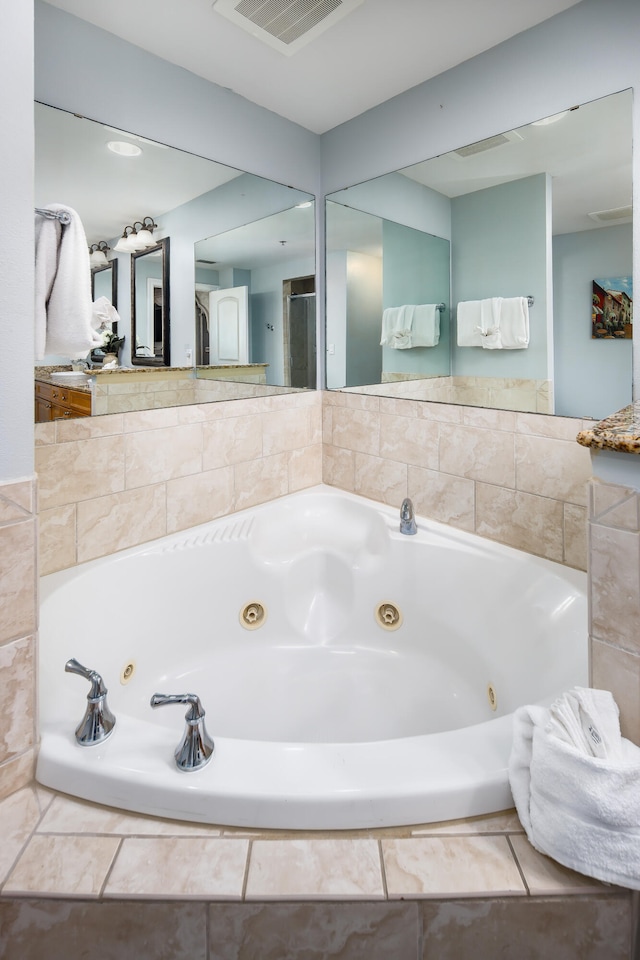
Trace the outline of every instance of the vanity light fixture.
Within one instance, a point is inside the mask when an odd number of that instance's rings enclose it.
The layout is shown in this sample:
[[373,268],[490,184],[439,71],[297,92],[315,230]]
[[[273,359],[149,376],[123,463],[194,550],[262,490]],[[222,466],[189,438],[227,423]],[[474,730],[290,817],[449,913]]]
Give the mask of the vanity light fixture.
[[103,267],[109,264],[107,253],[110,249],[106,241],[101,241],[101,242],[93,244],[89,247],[89,258],[91,267]]
[[125,226],[122,237],[118,241],[113,250],[122,253],[135,253],[155,245],[157,241],[153,236],[152,231],[158,227],[151,216],[144,216],[142,220],[134,221],[134,224]]
[[142,221],[137,221],[133,228],[139,223],[141,228],[136,231],[135,242],[139,249],[143,249],[147,247],[155,245],[156,241],[151,232],[158,227],[151,216],[145,216]]
[[135,144],[124,141],[109,141],[106,145],[109,150],[119,156],[128,158],[140,156],[142,153],[142,149]]
[[130,239],[131,234],[135,233],[133,226],[127,225],[124,229],[123,234],[114,247],[114,251],[120,253],[131,253],[136,251],[136,248]]

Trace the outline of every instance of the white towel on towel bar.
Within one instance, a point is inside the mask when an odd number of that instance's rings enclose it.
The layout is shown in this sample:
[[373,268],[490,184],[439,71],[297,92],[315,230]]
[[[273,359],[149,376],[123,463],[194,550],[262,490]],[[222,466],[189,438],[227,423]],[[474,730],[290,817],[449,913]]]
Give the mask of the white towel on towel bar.
[[523,349],[529,346],[529,309],[527,297],[514,297],[512,298],[503,298],[500,303],[499,328],[502,349]]
[[620,735],[618,708],[610,692],[576,687],[555,702],[550,709],[540,706],[523,706],[514,713],[512,749],[509,764],[509,780],[518,814],[529,840],[536,849],[570,868],[597,879],[640,890],[640,749]]
[[439,319],[440,315],[436,304],[421,304],[387,308],[383,311],[381,341],[380,345],[390,347],[394,349],[411,349],[417,347],[430,347],[435,346],[439,343],[440,324]]
[[486,338],[495,338],[499,327],[499,308],[500,298],[488,298],[482,300],[462,301],[457,304],[457,345],[464,347],[482,347]]
[[64,226],[58,220],[36,215],[35,222],[35,337],[36,359],[41,359],[46,354],[68,356],[72,358],[84,356],[93,348],[100,345],[101,339],[92,327],[91,275],[88,248],[85,233],[78,214],[68,206],[51,203],[48,208],[53,211],[67,211],[71,217],[70,223]]
[[526,349],[529,344],[529,314],[528,299],[524,297],[506,298],[497,297],[474,301],[462,301],[457,304],[457,346],[479,346],[485,349]]

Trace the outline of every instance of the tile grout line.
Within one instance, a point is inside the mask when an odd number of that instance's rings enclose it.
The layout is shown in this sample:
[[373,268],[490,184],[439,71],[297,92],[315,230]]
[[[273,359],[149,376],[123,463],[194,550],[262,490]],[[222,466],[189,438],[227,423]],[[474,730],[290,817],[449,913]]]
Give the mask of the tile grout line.
[[380,868],[383,891],[383,899],[389,902],[389,898],[384,857],[382,847],[382,840],[378,839],[377,843],[380,863]]
[[244,873],[240,898],[240,902],[246,902],[246,893],[248,884],[250,863],[252,854],[254,840],[249,838],[247,848]]
[[102,884],[100,890],[96,899],[100,901],[105,900],[105,891],[114,867],[122,848],[125,837],[120,837],[117,847],[110,864],[107,870]]
[[524,873],[512,843],[510,834],[504,834],[511,852],[525,888],[527,898],[533,895],[532,894]]

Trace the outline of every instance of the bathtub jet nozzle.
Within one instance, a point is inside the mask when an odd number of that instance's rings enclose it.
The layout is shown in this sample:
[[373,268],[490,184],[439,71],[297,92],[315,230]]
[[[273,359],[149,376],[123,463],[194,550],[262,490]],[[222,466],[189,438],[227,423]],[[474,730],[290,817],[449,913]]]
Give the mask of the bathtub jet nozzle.
[[83,677],[91,683],[91,687],[87,697],[87,703],[85,715],[75,731],[76,741],[82,746],[88,746],[103,742],[112,733],[116,720],[107,703],[106,698],[108,691],[100,674],[93,670],[86,668],[76,660],[72,658],[65,663],[65,672],[73,673]]
[[151,697],[150,706],[155,707],[170,704],[188,704],[189,708],[185,716],[186,725],[183,738],[175,750],[174,756],[177,768],[184,772],[189,772],[199,769],[208,763],[214,752],[214,742],[207,733],[204,722],[205,712],[198,697],[194,694],[170,695],[156,693]]

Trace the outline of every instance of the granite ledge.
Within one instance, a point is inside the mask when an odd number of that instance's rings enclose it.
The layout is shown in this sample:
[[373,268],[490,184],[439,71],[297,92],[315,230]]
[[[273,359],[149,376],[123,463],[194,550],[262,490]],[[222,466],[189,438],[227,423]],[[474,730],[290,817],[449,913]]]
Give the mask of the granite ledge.
[[597,449],[608,449],[620,452],[635,454],[640,454],[640,401],[636,401],[621,410],[596,424],[591,428],[580,431],[576,438],[580,445]]

